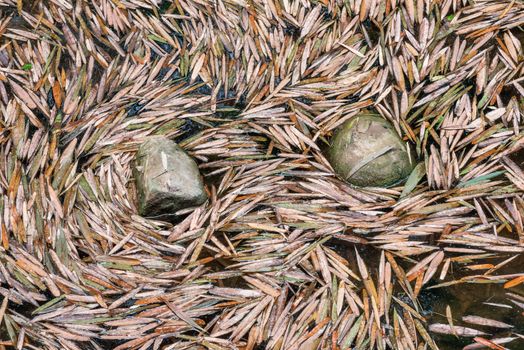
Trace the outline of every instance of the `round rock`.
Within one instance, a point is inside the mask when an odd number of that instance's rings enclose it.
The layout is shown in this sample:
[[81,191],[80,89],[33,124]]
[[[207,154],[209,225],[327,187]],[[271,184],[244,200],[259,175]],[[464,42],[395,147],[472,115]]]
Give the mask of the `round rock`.
[[339,127],[336,131],[332,141],[328,156],[330,163],[338,175],[353,185],[360,186],[386,187],[398,184],[407,178],[415,166],[409,148],[406,143],[402,141],[390,123],[378,115],[369,113],[363,113],[349,120]]

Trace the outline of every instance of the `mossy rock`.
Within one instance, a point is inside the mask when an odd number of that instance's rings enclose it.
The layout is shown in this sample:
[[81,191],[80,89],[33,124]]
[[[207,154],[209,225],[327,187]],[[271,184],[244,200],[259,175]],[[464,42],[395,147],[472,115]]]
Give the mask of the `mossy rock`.
[[353,185],[364,187],[368,186],[379,187],[386,187],[398,184],[405,180],[411,172],[415,164],[409,148],[406,143],[402,141],[390,123],[378,115],[370,113],[362,113],[346,122],[337,129],[331,143],[328,156],[330,163],[339,176]]
[[177,211],[185,208],[200,205],[208,198],[204,188],[203,180],[196,163],[187,153],[174,142],[163,136],[153,136],[141,145],[136,155],[134,171],[138,200],[138,207],[140,215],[162,219],[168,219]]

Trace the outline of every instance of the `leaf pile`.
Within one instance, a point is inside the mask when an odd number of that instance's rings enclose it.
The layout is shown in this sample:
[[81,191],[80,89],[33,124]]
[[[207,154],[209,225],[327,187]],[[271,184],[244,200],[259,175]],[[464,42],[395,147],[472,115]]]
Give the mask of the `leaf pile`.
[[[522,330],[500,320],[446,312],[445,323],[430,323],[420,303],[420,295],[430,287],[444,289],[464,283],[490,284],[506,290],[504,303],[490,303],[521,316],[524,308],[524,271],[522,265],[508,273],[503,269],[514,265],[524,251],[524,177],[522,153],[524,146],[524,4],[519,1],[479,0],[215,0],[33,0],[1,0],[0,13],[0,349],[256,349],[438,349],[434,334],[474,337],[470,349],[478,345],[498,349],[522,342]],[[351,187],[338,179],[323,154],[334,129],[366,108],[378,111],[416,151],[418,164],[406,185],[388,189]],[[197,160],[206,179],[210,200],[175,225],[138,217],[131,167],[138,145],[154,133],[172,137]],[[362,254],[363,246],[376,253]]]

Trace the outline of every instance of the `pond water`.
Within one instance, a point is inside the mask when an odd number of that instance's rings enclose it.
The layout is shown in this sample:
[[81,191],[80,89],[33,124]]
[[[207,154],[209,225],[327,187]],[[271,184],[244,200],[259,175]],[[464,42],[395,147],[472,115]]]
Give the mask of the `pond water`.
[[[511,294],[517,295],[513,299],[524,304],[524,283],[509,289],[504,289],[503,283],[498,284],[490,283],[465,283],[439,288],[427,288],[446,281],[456,280],[466,276],[481,275],[485,271],[472,271],[455,264],[448,274],[445,281],[438,280],[438,276],[422,289],[418,299],[423,310],[421,312],[426,319],[428,324],[438,323],[447,324],[446,309],[449,304],[451,311],[454,325],[472,328],[489,334],[482,337],[488,339],[510,337],[518,338],[504,346],[509,349],[524,349],[524,339],[516,337],[515,333],[524,335],[524,309],[511,302]],[[459,337],[430,333],[441,350],[459,350],[470,344],[475,343],[472,338]],[[370,246],[358,246],[357,250],[375,279],[378,272],[381,251]],[[500,329],[467,323],[461,319],[465,316],[478,316],[506,323],[515,326],[510,329]],[[496,271],[493,275],[499,275],[521,273],[524,265],[524,253],[520,255],[505,266]],[[331,247],[349,261],[351,269],[358,272],[354,251],[349,245],[343,248],[339,245]],[[495,264],[500,263],[511,256],[502,256],[484,262]],[[397,259],[398,263],[407,271],[413,264]],[[401,294],[396,296],[404,300]],[[515,298],[522,297],[520,301]]]
[[[524,309],[513,303],[511,299],[523,303],[524,297],[524,283],[506,290],[502,283],[498,284],[491,283],[487,284],[471,283],[465,283],[442,288],[434,289],[436,298],[431,308],[431,312],[428,322],[433,323],[443,323],[447,325],[446,308],[449,304],[453,317],[454,325],[463,326],[479,330],[489,334],[483,337],[487,339],[507,337],[512,337],[515,333],[524,334]],[[472,338],[457,338],[452,335],[433,335],[441,350],[452,350],[459,349],[466,345],[473,343]],[[506,323],[515,326],[511,329],[500,329],[470,324],[462,321],[462,317],[471,315],[478,316]],[[521,254],[506,266],[497,271],[496,275],[500,275],[516,273],[521,273],[524,265],[524,254]],[[524,339],[520,338],[509,343],[505,346],[510,349],[524,349]],[[453,279],[474,274],[470,271],[460,269],[454,273]],[[505,259],[497,259],[497,263]],[[519,295],[523,300],[517,300]],[[512,293],[518,297],[512,297]]]

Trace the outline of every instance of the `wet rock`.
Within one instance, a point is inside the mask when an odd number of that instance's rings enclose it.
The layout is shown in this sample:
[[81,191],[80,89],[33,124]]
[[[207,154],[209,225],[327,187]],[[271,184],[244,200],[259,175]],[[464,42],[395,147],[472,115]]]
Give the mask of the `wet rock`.
[[178,210],[202,204],[207,198],[202,178],[196,163],[189,155],[174,142],[162,136],[153,136],[142,144],[137,152],[134,170],[138,199],[139,213],[144,216],[162,219],[168,218]]
[[414,162],[405,143],[400,138],[390,123],[378,115],[369,113],[363,113],[345,122],[336,132],[332,140],[328,156],[330,162],[337,174],[348,182],[357,186],[371,186],[386,187],[400,183],[408,177],[414,166]]

